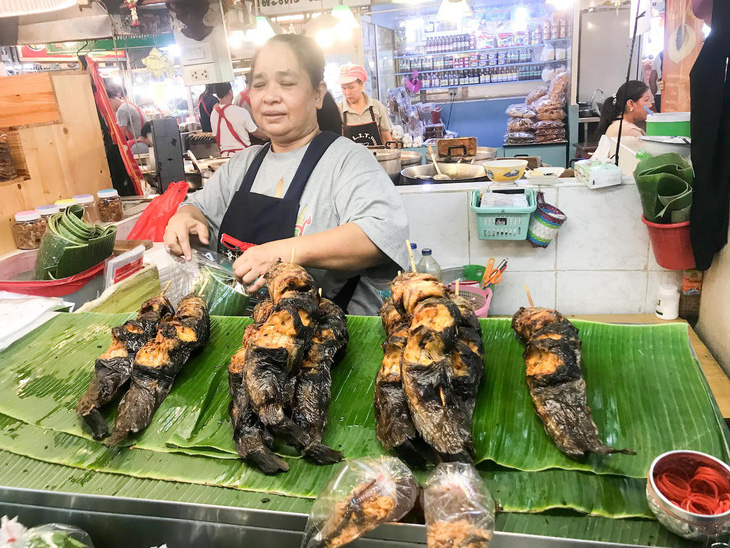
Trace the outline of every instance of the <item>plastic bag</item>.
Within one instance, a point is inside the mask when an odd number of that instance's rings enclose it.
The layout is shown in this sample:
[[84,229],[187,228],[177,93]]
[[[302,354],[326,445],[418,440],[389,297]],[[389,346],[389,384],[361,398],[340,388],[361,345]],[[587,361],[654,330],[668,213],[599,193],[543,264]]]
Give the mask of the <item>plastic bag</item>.
[[509,132],[517,132],[522,131],[529,130],[533,128],[534,122],[529,118],[510,118],[507,124],[507,128]]
[[180,257],[172,257],[177,264],[175,268],[169,269],[172,277],[168,280],[160,280],[162,284],[171,283],[166,295],[174,305],[183,297],[191,293],[199,295],[204,299],[211,315],[232,316],[241,316],[245,313],[250,297],[243,286],[236,279],[233,273],[231,262],[222,255],[206,249],[192,248],[191,260],[187,261]]
[[562,109],[562,102],[550,99],[549,95],[547,95],[537,100],[530,106],[536,113],[538,115],[547,111],[556,110]]
[[411,472],[403,462],[394,457],[382,456],[376,458],[367,457],[349,460],[342,463],[314,502],[306,527],[302,548],[334,548],[345,545],[385,522],[396,521],[400,519],[411,510],[418,496],[418,487]]
[[535,117],[536,113],[531,109],[527,107],[523,102],[519,104],[515,104],[509,105],[505,112],[509,116],[515,118],[530,118]]
[[189,187],[185,181],[175,183],[171,183],[166,191],[161,196],[155,197],[142,214],[131,231],[127,239],[146,239],[158,242],[163,241],[165,229],[170,219],[176,212],[179,206],[185,198]]
[[541,75],[542,80],[546,82],[551,82],[554,76],[555,72],[553,68],[549,66],[547,66],[543,68]]
[[566,93],[569,80],[569,72],[562,70],[556,70],[546,97],[551,101],[563,103]]
[[547,94],[548,88],[544,86],[540,86],[529,93],[526,98],[525,103],[529,108],[537,99],[542,97]]
[[549,110],[542,112],[537,115],[537,119],[540,121],[558,121],[563,120],[566,116],[565,112],[561,109],[555,109],[553,110]]
[[13,544],[14,548],[95,548],[88,533],[76,527],[64,524],[52,523],[27,529],[25,533]]
[[551,44],[545,44],[542,50],[541,55],[540,61],[544,62],[553,61],[555,60],[555,50]]
[[422,499],[424,509],[428,548],[446,548],[464,546],[471,548],[486,548],[491,540],[494,532],[495,508],[493,499],[474,466],[462,463],[443,463],[438,465],[425,484]]
[[535,136],[533,133],[523,132],[512,132],[504,135],[504,140],[505,144],[529,144],[535,142]]
[[539,121],[534,124],[533,128],[537,131],[541,130],[558,129],[564,129],[564,125],[563,122],[554,120],[549,120],[547,121]]

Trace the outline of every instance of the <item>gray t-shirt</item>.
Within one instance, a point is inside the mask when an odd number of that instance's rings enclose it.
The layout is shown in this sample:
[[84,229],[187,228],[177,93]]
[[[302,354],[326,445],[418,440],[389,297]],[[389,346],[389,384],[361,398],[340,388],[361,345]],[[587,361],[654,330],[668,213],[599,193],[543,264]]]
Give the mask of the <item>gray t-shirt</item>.
[[[405,241],[408,237],[408,224],[405,210],[400,196],[386,173],[366,148],[340,136],[326,151],[314,169],[302,195],[294,236],[317,233],[351,222],[358,225],[378,248],[392,260],[385,264],[358,272],[328,271],[316,269],[308,269],[322,289],[325,297],[332,298],[340,291],[346,280],[357,274],[363,276],[348,307],[349,314],[376,315],[381,302],[377,290],[368,282],[369,278],[385,279],[394,276],[398,269],[406,269],[409,261]],[[203,189],[189,196],[185,203],[199,208],[209,221],[211,232],[211,247],[216,248],[222,220],[234,195],[242,183],[244,174],[261,147],[252,146],[236,154],[209,179]],[[278,181],[283,178],[283,195],[287,190],[307,148],[306,146],[288,153],[275,153],[270,150],[264,159],[252,187],[252,192],[275,197]]]
[[137,108],[129,103],[123,102],[116,113],[117,123],[122,127],[128,128],[133,135],[135,139],[141,137],[141,129],[144,122]]

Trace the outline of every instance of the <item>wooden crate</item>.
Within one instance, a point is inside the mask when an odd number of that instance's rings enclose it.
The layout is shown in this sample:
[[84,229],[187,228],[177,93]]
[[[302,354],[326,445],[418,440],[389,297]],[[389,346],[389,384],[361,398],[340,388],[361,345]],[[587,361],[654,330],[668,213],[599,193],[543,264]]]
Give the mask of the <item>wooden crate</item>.
[[61,121],[61,114],[54,90],[51,72],[42,72],[0,78],[0,127],[10,127],[44,123],[55,123]]

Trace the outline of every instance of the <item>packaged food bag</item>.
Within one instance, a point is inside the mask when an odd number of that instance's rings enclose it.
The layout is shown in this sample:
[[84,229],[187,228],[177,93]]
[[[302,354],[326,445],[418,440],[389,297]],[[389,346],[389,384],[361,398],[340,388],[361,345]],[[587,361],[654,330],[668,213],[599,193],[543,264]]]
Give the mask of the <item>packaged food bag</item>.
[[23,535],[18,539],[13,546],[17,548],[95,548],[89,535],[81,529],[65,524],[52,523],[27,529]]
[[495,510],[494,502],[487,488],[473,465],[453,462],[439,464],[426,482],[422,496],[427,534],[427,548],[449,548],[454,547],[477,548],[486,548],[491,540],[494,532]]
[[397,521],[411,510],[418,496],[418,486],[411,472],[405,464],[397,458],[388,456],[381,456],[377,458],[366,457],[343,462],[335,472],[314,503],[306,527],[302,548],[335,548],[346,545],[382,523]]

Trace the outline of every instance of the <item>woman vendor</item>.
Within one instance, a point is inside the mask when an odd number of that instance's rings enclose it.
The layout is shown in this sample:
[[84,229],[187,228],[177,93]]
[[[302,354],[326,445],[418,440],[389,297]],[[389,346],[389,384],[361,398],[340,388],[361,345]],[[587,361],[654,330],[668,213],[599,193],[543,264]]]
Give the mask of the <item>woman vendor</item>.
[[386,173],[367,149],[326,129],[340,127],[339,116],[329,122],[324,115],[327,91],[324,81],[324,56],[312,39],[298,35],[286,34],[273,37],[259,51],[252,62],[250,98],[256,121],[271,139],[271,144],[250,147],[234,155],[206,184],[203,189],[188,197],[167,225],[164,241],[171,252],[191,258],[190,233],[229,256],[242,251],[232,266],[235,274],[252,292],[265,285],[262,276],[278,258],[288,263],[293,254],[295,262],[307,268],[323,290],[323,296],[334,300],[351,314],[377,314],[380,302],[377,291],[368,281],[369,277],[387,278],[408,263],[405,241],[408,236],[407,217],[400,198]]
[[[622,137],[641,137],[645,135],[643,127],[653,104],[653,97],[649,88],[643,81],[630,80],[619,87],[615,95],[606,99],[601,110],[601,119],[594,137],[597,142],[603,134],[609,137],[618,137],[620,125]],[[620,124],[623,111],[623,124]]]
[[367,80],[367,73],[364,67],[350,64],[341,67],[339,81],[344,98],[338,105],[343,119],[343,135],[348,138],[358,143],[370,146],[381,145],[392,140],[392,127],[386,107],[380,102],[368,96],[364,91],[364,84]]

